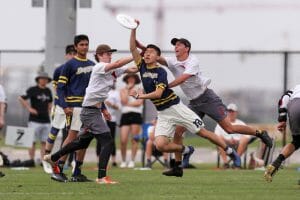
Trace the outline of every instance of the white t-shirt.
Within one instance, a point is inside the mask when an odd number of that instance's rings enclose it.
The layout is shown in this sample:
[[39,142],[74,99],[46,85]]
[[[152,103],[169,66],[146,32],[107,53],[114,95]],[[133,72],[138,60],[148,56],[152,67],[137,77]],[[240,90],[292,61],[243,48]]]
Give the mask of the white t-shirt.
[[[142,114],[143,112],[143,104],[139,105],[141,106],[131,106],[123,105],[121,108],[121,110],[122,114],[126,113],[135,112],[133,113],[138,113]],[[134,97],[130,96],[128,96],[128,103],[130,103],[136,101],[137,101]],[[133,87],[137,90],[138,88],[137,86]]]
[[[224,137],[226,140],[230,140],[232,139],[236,140],[240,140],[241,136],[241,134],[228,134],[225,130],[221,128],[221,125],[220,127],[218,123],[217,125],[214,132],[216,135]],[[246,124],[242,121],[238,119],[236,119],[235,122],[230,123],[233,125],[244,125]]]
[[193,55],[189,55],[189,56],[186,60],[182,61],[178,61],[176,57],[166,57],[165,59],[167,63],[169,70],[171,71],[175,78],[179,77],[183,74],[189,74],[194,75],[185,81],[184,83],[180,84],[180,86],[183,91],[188,98],[190,100],[194,99],[204,93],[204,92],[211,81],[212,80],[208,78],[203,76],[201,70],[200,71],[199,61],[197,57]]
[[108,93],[111,89],[113,85],[114,80],[121,75],[126,71],[128,67],[124,66],[115,70],[110,70],[112,71],[105,72],[105,66],[110,63],[107,63],[101,62],[96,64],[93,68],[90,78],[88,87],[86,89],[86,93],[83,101],[82,106],[92,106],[100,102],[104,102],[108,95]]
[[[106,101],[110,102],[112,104],[117,105],[120,109],[121,105],[120,100],[120,96],[119,91],[115,90],[110,90],[108,93],[108,97],[107,97]],[[116,122],[117,120],[117,118],[119,110],[117,110],[113,108],[109,107],[111,106],[106,106],[111,116],[111,120],[112,122]]]
[[6,103],[6,95],[2,86],[1,84],[0,87],[0,102],[2,103]]

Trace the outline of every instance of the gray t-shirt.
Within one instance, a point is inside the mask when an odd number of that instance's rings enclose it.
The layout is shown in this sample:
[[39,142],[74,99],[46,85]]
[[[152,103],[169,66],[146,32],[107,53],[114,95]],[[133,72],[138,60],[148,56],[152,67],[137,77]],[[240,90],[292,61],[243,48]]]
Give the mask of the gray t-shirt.
[[94,66],[90,78],[88,87],[86,89],[86,93],[83,101],[82,106],[93,106],[97,104],[98,103],[104,102],[108,95],[108,93],[111,89],[113,85],[114,80],[121,75],[126,71],[128,67],[124,66],[115,70],[110,70],[112,71],[105,72],[105,66],[110,63],[108,63],[100,62]]

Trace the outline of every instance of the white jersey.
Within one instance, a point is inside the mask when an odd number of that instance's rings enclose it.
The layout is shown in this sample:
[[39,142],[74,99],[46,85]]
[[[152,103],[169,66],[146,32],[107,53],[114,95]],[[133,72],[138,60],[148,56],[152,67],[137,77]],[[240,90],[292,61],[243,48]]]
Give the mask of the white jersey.
[[6,96],[3,88],[1,84],[0,87],[0,102],[2,103],[6,103]]
[[[143,112],[143,104],[139,106],[129,106],[123,105],[121,109],[122,114],[124,113],[128,113],[133,112],[142,114]],[[136,99],[134,97],[130,96],[128,96],[128,103],[136,101]]]
[[204,93],[204,92],[211,81],[209,78],[203,76],[201,70],[200,71],[199,61],[197,57],[193,55],[189,55],[189,56],[186,60],[182,61],[178,61],[176,57],[166,57],[165,59],[167,63],[169,70],[171,71],[175,78],[179,77],[183,74],[189,74],[194,75],[185,81],[184,83],[180,84],[180,86],[183,91],[188,98],[190,100],[194,99]]
[[290,101],[296,98],[300,98],[300,85],[296,85],[294,88],[288,91],[282,96],[280,106],[279,104],[279,108],[287,108],[287,106],[289,102]]
[[[108,96],[106,100],[106,101],[110,102],[112,104],[117,105],[120,109],[121,105],[120,100],[120,96],[119,91],[115,90],[111,90],[108,92]],[[107,106],[107,108],[111,116],[111,121],[116,123],[117,119],[118,110],[115,109],[109,106]]]
[[114,83],[114,80],[121,75],[126,71],[128,67],[124,66],[115,70],[110,70],[112,71],[105,72],[105,66],[110,63],[108,63],[100,62],[93,67],[88,86],[86,89],[86,93],[83,101],[82,106],[93,106],[97,104],[98,103],[104,102],[108,95],[108,93],[111,89]]
[[[231,140],[232,139],[236,140],[240,140],[241,136],[241,134],[228,134],[225,130],[221,128],[221,125],[220,127],[218,123],[217,125],[214,132],[217,135],[223,137],[227,140]],[[246,124],[242,121],[238,119],[237,119],[233,122],[230,123],[233,125],[244,125]]]

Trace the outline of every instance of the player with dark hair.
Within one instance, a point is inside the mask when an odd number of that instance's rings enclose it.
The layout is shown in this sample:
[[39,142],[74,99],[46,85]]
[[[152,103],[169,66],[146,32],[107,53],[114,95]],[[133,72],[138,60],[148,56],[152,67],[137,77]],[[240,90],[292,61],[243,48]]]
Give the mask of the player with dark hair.
[[[67,136],[67,132],[65,128],[66,124],[66,116],[63,109],[62,108],[59,104],[59,101],[58,96],[56,91],[59,78],[60,75],[64,65],[62,65],[58,67],[54,70],[52,82],[55,91],[54,98],[54,105],[52,111],[52,117],[51,128],[47,138],[45,150],[45,154],[50,154],[52,150],[59,130],[62,130],[63,136],[63,142]],[[73,58],[76,54],[76,50],[74,46],[75,45],[67,45],[65,49],[65,58],[67,61]],[[52,171],[51,167],[48,167],[46,163],[44,162],[43,161],[43,165],[45,172],[49,172]]]
[[[188,107],[181,103],[179,97],[168,87],[167,72],[161,67],[157,65],[157,61],[160,57],[161,51],[156,45],[151,44],[146,46],[143,59],[142,57],[137,49],[136,40],[136,29],[131,30],[130,43],[130,50],[138,67],[144,88],[146,94],[139,93],[135,90],[131,91],[130,95],[135,97],[137,99],[150,99],[158,111],[157,124],[155,132],[155,144],[157,149],[162,152],[177,152],[187,154],[193,151],[193,147],[189,146],[187,147],[181,144],[177,144],[169,141],[169,137],[172,137],[175,131],[176,125],[181,125],[191,132],[196,134],[209,140],[213,143],[223,148],[227,154],[234,160],[234,164],[238,167],[241,165],[240,158],[235,151],[223,142],[213,133],[204,128],[204,124],[200,117],[198,116],[191,110]],[[180,177],[184,174],[182,170],[175,175]]]
[[[74,46],[76,50],[76,56],[64,64],[60,74],[57,86],[57,95],[59,100],[59,104],[63,109],[67,119],[67,123],[68,135],[63,144],[64,146],[76,139],[82,124],[80,118],[80,113],[82,109],[82,104],[84,97],[86,88],[87,88],[94,63],[87,59],[87,55],[89,47],[89,40],[88,36],[84,35],[76,35],[74,38]],[[75,166],[70,181],[79,182],[89,181],[81,172],[81,166],[82,166],[85,153],[85,150],[77,150],[76,155]],[[66,176],[63,172],[63,167],[65,163],[67,156],[63,156],[58,162],[58,167],[53,168],[53,173],[51,179],[64,182],[68,180]]]
[[[267,182],[271,182],[273,177],[279,169],[283,161],[289,157],[297,150],[300,148],[300,85],[296,85],[293,89],[288,91],[283,95],[279,101],[278,106],[278,112],[279,112],[277,129],[282,132],[286,130],[287,118],[289,118],[289,122],[290,128],[292,135],[292,142],[287,144],[282,150],[279,155],[272,164],[268,165],[265,171],[264,176]],[[298,183],[300,186],[300,179]]]
[[112,149],[112,143],[113,143],[109,128],[103,119],[102,114],[106,120],[110,120],[110,115],[106,109],[104,102],[108,95],[108,93],[112,87],[116,78],[125,72],[136,72],[137,68],[129,68],[125,66],[123,68],[122,66],[132,61],[132,57],[128,57],[112,62],[111,61],[112,52],[116,52],[116,49],[112,49],[107,45],[99,45],[96,51],[96,56],[100,62],[94,66],[91,76],[82,105],[83,107],[80,116],[83,125],[78,138],[65,146],[59,151],[51,155],[47,155],[43,158],[54,166],[56,161],[61,157],[72,151],[80,149],[86,149],[89,145],[94,136],[100,144],[101,148],[99,157],[98,168],[98,177],[95,181],[100,184],[114,184],[118,182],[112,180],[107,175],[107,166]]
[[[174,45],[175,57],[165,57],[161,56],[158,61],[161,64],[167,66],[174,76],[176,78],[169,85],[170,88],[177,86],[180,86],[185,95],[189,99],[189,103],[188,107],[196,113],[201,119],[206,115],[207,115],[217,122],[227,133],[232,134],[237,133],[247,135],[251,135],[259,137],[268,147],[272,147],[272,140],[268,135],[266,131],[258,130],[246,125],[232,125],[227,115],[226,107],[223,103],[221,98],[211,89],[207,87],[211,81],[209,78],[203,76],[199,64],[198,58],[190,53],[191,48],[191,44],[186,38],[173,38],[170,43]],[[177,144],[182,144],[182,135],[185,129],[181,127],[177,127],[174,139]],[[175,153],[176,164],[176,168],[180,167],[182,157],[180,153]],[[176,172],[174,172],[179,170],[170,169],[169,171],[164,172],[164,175],[171,176],[176,176]],[[188,160],[190,155],[186,155],[183,159]],[[142,44],[138,43],[139,47],[144,48]]]

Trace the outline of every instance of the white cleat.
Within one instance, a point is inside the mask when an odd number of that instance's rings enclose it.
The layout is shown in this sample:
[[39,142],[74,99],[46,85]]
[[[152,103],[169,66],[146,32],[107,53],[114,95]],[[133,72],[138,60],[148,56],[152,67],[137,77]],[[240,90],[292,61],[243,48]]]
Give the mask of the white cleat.
[[131,161],[129,162],[127,167],[130,168],[134,168],[135,166],[135,162],[133,161]]
[[126,168],[127,167],[127,163],[125,162],[121,162],[120,167],[121,168]]

